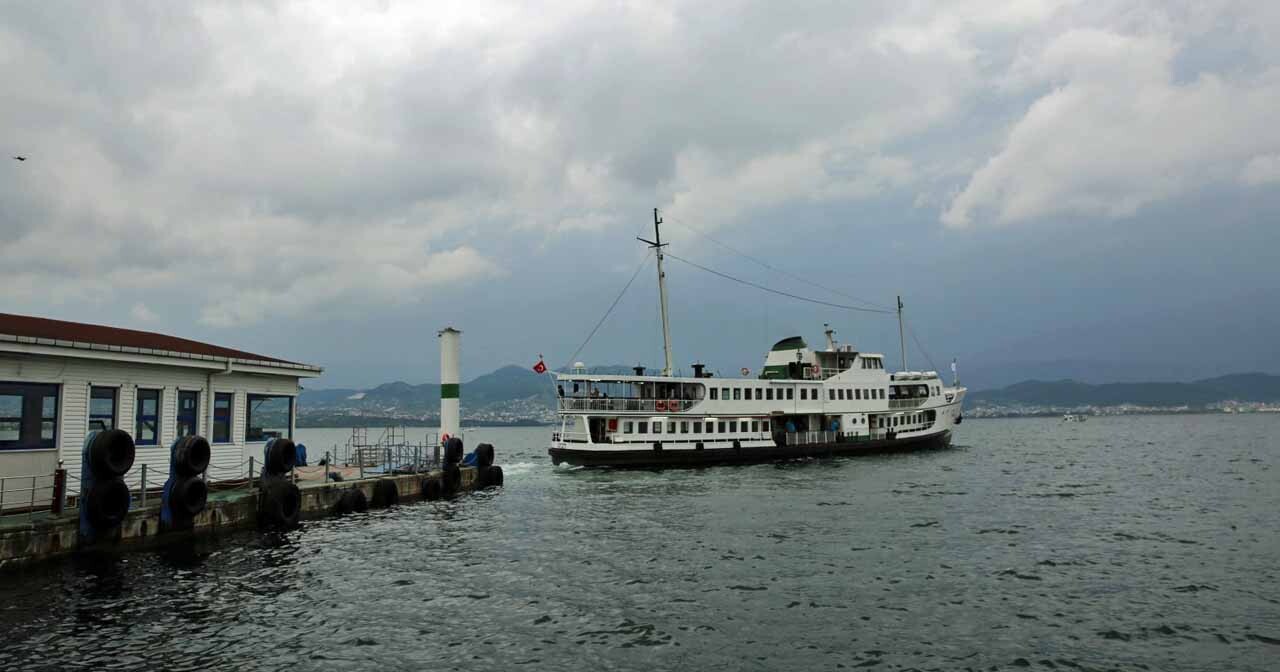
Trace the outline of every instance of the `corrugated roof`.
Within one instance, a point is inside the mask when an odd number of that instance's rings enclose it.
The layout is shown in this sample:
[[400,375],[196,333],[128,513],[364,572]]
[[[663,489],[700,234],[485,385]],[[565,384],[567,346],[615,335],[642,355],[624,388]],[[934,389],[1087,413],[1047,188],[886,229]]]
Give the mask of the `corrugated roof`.
[[0,313],[0,334],[30,338],[46,339],[98,345],[172,352],[183,354],[266,362],[313,368],[309,365],[177,337],[150,332],[29,316]]

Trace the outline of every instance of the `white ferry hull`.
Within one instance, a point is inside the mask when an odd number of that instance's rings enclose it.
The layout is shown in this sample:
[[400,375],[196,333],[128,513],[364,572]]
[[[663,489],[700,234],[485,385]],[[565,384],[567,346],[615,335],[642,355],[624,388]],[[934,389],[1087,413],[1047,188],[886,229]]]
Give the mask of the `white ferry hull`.
[[674,445],[655,442],[643,448],[633,447],[609,449],[556,446],[548,449],[553,463],[587,467],[658,468],[760,463],[810,458],[843,456],[943,448],[950,446],[951,430],[920,436],[899,437],[888,439],[840,440],[829,442],[779,446],[772,442],[737,442],[737,446],[697,448],[697,445]]

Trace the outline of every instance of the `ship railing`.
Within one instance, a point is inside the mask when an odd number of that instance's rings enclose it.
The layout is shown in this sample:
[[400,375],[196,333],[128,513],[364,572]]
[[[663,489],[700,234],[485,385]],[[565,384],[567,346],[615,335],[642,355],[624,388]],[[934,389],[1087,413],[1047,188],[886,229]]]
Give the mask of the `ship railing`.
[[833,431],[806,431],[804,432],[795,432],[786,434],[786,445],[808,445],[826,443],[832,443],[838,441],[841,433]]
[[929,400],[923,396],[919,398],[889,399],[889,408],[891,409],[914,408],[919,407]]
[[559,405],[560,411],[595,411],[618,412],[655,413],[677,413],[689,410],[698,404],[698,400],[660,399],[604,398],[560,398]]

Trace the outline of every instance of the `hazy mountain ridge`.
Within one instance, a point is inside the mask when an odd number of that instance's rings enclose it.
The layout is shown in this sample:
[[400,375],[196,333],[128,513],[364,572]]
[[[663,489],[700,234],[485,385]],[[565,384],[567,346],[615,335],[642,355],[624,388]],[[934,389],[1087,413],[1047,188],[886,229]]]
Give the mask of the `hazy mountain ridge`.
[[974,406],[993,405],[1030,405],[1055,407],[1092,405],[1099,406],[1115,406],[1127,404],[1156,407],[1192,406],[1203,407],[1227,401],[1268,403],[1280,401],[1280,376],[1261,373],[1244,373],[1227,375],[1190,382],[1159,382],[1090,384],[1068,379],[1053,381],[1029,380],[998,389],[971,392],[967,400]]

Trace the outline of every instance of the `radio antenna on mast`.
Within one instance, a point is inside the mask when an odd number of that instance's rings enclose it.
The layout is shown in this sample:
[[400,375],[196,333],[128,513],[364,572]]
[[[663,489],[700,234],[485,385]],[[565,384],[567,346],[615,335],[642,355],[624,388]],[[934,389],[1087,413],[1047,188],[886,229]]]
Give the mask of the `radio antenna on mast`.
[[664,222],[659,215],[659,209],[654,207],[654,221],[655,239],[651,241],[638,237],[636,239],[647,244],[656,252],[660,307],[662,326],[664,350],[664,367],[662,373],[663,377],[671,377],[673,369],[673,358],[669,326],[667,293],[665,281],[665,273],[663,265],[664,255],[662,249],[666,244],[661,243],[660,232],[660,225]]

